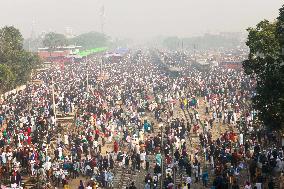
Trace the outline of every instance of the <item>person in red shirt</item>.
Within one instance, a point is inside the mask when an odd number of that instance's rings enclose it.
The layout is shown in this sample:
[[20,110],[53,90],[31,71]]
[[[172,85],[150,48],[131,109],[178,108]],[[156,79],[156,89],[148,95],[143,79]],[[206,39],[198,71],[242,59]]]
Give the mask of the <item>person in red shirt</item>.
[[166,161],[167,165],[170,165],[172,163],[172,159],[168,154],[166,157]]
[[28,135],[32,134],[31,133],[31,127],[28,127],[27,130]]
[[31,137],[29,135],[27,141],[28,145],[32,144],[31,143]]

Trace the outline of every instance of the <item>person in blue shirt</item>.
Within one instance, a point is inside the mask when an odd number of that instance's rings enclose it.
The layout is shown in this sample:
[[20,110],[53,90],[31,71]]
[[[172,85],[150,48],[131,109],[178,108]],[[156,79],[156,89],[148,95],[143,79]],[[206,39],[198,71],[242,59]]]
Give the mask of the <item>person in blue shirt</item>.
[[150,132],[151,130],[151,126],[145,119],[144,124],[144,132]]
[[160,153],[157,153],[155,157],[156,161],[158,165],[161,165],[162,161],[162,157]]
[[2,115],[0,115],[0,124],[1,128],[3,125],[3,121],[4,119]]
[[207,171],[206,169],[202,175],[202,178],[203,184],[206,188],[207,187],[208,181],[209,176]]

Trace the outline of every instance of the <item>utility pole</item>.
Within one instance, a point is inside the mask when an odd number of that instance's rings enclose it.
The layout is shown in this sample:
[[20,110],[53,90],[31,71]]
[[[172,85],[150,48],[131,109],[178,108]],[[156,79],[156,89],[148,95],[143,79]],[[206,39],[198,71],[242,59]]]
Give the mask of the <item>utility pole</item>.
[[87,70],[87,91],[89,88],[89,84],[88,79],[89,81],[89,75]]
[[103,57],[100,57],[100,74],[101,78],[102,88],[104,86],[105,74],[103,72]]
[[34,41],[36,39],[35,26],[35,20],[32,21],[31,31],[31,35],[29,40],[28,41],[28,51],[31,52],[32,51],[31,46],[31,41]]
[[104,21],[105,15],[105,9],[103,4],[100,11],[100,15],[101,27],[101,33],[104,34],[104,27],[105,19]]
[[103,70],[102,65],[103,67],[102,58],[101,56],[100,61],[100,73],[102,78],[103,74]]
[[55,100],[54,87],[54,80],[52,76],[52,95],[53,105],[53,109],[55,121],[55,126],[56,124],[56,113]]
[[161,173],[160,184],[160,188],[163,189],[163,185],[164,171],[164,165],[162,152],[163,146],[163,123],[160,123],[159,125],[161,128],[161,147],[160,151],[161,155]]
[[194,44],[194,63],[196,63],[196,44]]
[[88,60],[86,55],[86,65],[87,79],[86,83],[87,85],[87,92],[89,88],[89,81],[88,83],[89,79],[88,68]]

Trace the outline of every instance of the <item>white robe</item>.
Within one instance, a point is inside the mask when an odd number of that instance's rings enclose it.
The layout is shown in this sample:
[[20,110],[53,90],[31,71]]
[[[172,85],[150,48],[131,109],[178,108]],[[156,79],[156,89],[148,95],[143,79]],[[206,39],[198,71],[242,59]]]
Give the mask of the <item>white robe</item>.
[[68,135],[65,134],[64,137],[64,143],[65,145],[69,145]]

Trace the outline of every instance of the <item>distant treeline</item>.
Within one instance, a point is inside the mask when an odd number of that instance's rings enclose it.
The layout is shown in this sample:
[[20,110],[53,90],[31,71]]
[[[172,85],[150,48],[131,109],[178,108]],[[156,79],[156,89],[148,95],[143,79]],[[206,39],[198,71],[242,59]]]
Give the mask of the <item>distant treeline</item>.
[[24,48],[27,50],[33,51],[37,51],[39,47],[49,47],[53,48],[57,46],[61,46],[74,45],[82,46],[83,49],[88,49],[100,47],[111,46],[112,43],[110,37],[104,34],[97,32],[92,32],[84,33],[80,35],[69,38],[62,34],[51,32],[49,33],[40,35],[36,37],[25,39],[24,44]]
[[242,35],[239,33],[224,33],[222,34],[206,34],[202,36],[186,38],[180,38],[175,36],[171,37],[164,38],[161,43],[163,47],[170,49],[183,49],[181,48],[188,49],[196,49],[203,50],[207,49],[228,48],[235,48],[238,46],[242,46],[245,44],[242,40]]

